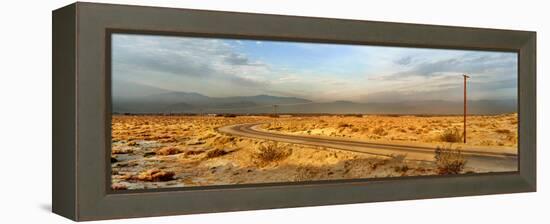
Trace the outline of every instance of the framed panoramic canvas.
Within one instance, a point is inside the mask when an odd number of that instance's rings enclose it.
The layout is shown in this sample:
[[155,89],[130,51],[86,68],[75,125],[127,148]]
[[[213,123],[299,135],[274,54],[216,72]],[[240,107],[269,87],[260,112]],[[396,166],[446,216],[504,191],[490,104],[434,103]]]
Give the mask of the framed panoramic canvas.
[[534,32],[284,16],[85,3],[76,3],[53,12],[53,212],[75,220],[88,220],[367,202],[536,191],[535,117],[536,37]]

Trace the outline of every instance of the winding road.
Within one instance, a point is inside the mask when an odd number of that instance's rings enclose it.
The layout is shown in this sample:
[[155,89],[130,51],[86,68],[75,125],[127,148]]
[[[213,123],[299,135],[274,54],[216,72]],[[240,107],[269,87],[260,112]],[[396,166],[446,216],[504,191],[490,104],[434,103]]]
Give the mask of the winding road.
[[[260,123],[246,123],[220,127],[217,131],[227,134],[244,137],[254,138],[305,145],[332,148],[381,156],[390,156],[400,154],[406,154],[407,160],[433,161],[435,148],[424,144],[414,144],[416,145],[397,143],[387,143],[371,142],[353,139],[348,139],[332,137],[291,135],[266,131],[259,128]],[[473,168],[481,172],[494,172],[517,171],[518,163],[517,154],[509,151],[497,150],[492,150],[488,148],[463,148],[462,151],[468,160],[467,167]]]

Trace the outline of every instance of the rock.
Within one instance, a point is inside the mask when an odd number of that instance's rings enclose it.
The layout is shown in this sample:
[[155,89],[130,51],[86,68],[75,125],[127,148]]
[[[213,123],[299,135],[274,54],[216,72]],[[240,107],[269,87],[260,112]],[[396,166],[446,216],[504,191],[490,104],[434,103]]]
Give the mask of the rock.
[[179,149],[175,147],[165,147],[161,148],[156,151],[156,155],[164,155],[164,156],[168,155],[172,155],[181,153],[180,149]]
[[187,149],[189,150],[185,151],[184,155],[198,155],[203,153],[207,150],[204,148],[193,148],[191,149]]
[[205,143],[205,141],[195,140],[191,140],[193,141],[190,141],[186,144],[191,145],[200,145]]
[[144,157],[150,157],[156,155],[156,152],[145,152],[144,155]]
[[216,148],[207,152],[206,157],[207,158],[213,158],[225,155],[230,153],[236,151],[236,149],[224,148]]
[[161,181],[169,181],[174,179],[175,173],[171,171],[166,171],[155,169],[151,169],[140,173],[136,178],[137,180],[146,181],[154,181],[152,182]]
[[119,162],[118,161],[118,159],[112,156],[111,157],[111,163]]
[[129,148],[115,148],[111,150],[111,154],[130,154],[134,152],[134,150]]
[[114,190],[127,190],[127,186],[123,184],[119,183],[115,183],[111,185],[111,189]]

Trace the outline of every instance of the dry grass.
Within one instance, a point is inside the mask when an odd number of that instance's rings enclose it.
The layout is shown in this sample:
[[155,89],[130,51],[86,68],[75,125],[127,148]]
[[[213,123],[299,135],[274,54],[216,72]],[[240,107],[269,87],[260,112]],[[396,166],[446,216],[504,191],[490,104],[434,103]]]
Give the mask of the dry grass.
[[462,172],[464,168],[467,161],[458,148],[452,148],[452,144],[448,146],[438,146],[435,151],[435,162],[437,166],[438,172],[441,175],[458,174]]

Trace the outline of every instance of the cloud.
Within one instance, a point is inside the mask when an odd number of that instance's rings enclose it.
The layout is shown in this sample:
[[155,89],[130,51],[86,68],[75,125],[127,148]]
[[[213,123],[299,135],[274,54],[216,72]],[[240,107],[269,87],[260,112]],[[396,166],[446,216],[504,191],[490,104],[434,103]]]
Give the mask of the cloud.
[[249,60],[246,56],[239,54],[233,53],[231,53],[225,57],[225,61],[229,63],[229,64],[236,65],[249,65]]
[[331,45],[325,48],[315,44],[245,40],[237,40],[141,35],[117,35],[113,36],[113,84],[119,88],[128,82],[144,83],[167,90],[195,92],[211,96],[228,96],[270,94],[301,97],[321,101],[341,100],[388,101],[404,99],[415,100],[438,99],[457,100],[461,97],[462,79],[461,74],[467,73],[472,77],[469,81],[472,98],[484,98],[515,97],[517,84],[517,54],[513,53],[405,48],[393,47],[369,47],[341,45]]
[[387,75],[378,76],[373,79],[385,80],[406,79],[417,76],[420,77],[431,77],[440,76],[451,73],[481,74],[510,73],[517,69],[517,59],[514,54],[508,53],[484,52],[478,52],[474,53],[468,53],[448,58],[437,58],[434,60],[427,60],[414,64],[415,59],[411,56],[406,56],[395,61],[396,64],[403,65],[408,65],[409,69]]
[[249,66],[266,66],[266,65],[260,62],[253,62],[245,55],[231,52],[227,55],[226,55],[224,61],[231,65],[235,65],[242,66],[244,65]]
[[114,66],[118,66],[127,69],[128,72],[132,72],[132,70],[141,70],[158,72],[162,72],[179,76],[184,76],[203,77],[208,76],[214,73],[213,68],[205,64],[200,63],[185,59],[180,55],[173,54],[173,52],[144,52],[142,49],[141,52],[131,51],[125,51],[127,52],[120,51],[116,54],[114,54]]
[[514,88],[517,88],[517,57],[516,53],[456,51],[444,54],[436,52],[422,55],[405,55],[394,61],[394,65],[398,68],[397,72],[369,77],[371,89],[369,94],[364,95],[363,99],[370,101],[420,100],[433,100],[437,99],[454,100],[459,100],[462,96],[463,81],[462,74],[467,74],[471,77],[468,81],[470,95],[474,98],[486,98],[490,99],[507,98],[517,98]]
[[412,63],[413,57],[411,56],[404,56],[406,57],[398,58],[400,59],[394,61],[395,64],[402,65],[408,65]]
[[281,77],[277,80],[280,82],[295,82],[302,81],[302,79],[296,76],[292,75],[286,75]]
[[[113,40],[113,67],[116,72],[117,78],[130,80],[136,77],[136,74],[140,74],[162,85],[161,80],[175,80],[179,77],[186,80],[195,79],[208,80],[228,83],[227,88],[235,88],[239,86],[254,87],[258,88],[267,85],[266,81],[258,77],[270,72],[264,63],[253,61],[244,54],[236,52],[230,44],[218,39],[192,38],[138,35],[114,35]],[[186,89],[190,84],[182,83],[182,89]],[[173,88],[174,83],[164,82]],[[155,73],[157,77],[150,75]]]

